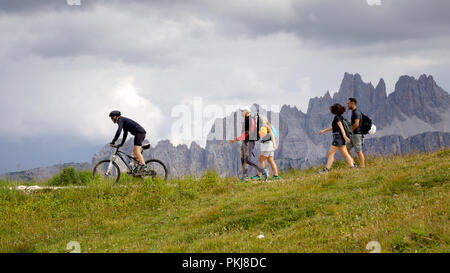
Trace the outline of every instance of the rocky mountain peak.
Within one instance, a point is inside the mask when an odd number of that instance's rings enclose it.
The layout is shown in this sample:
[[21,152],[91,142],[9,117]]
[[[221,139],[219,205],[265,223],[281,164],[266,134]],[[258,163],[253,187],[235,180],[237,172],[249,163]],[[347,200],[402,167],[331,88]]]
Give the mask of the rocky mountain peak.
[[386,94],[386,84],[383,78],[380,78],[380,79],[376,87],[376,88],[377,93],[381,93],[379,92]]
[[418,81],[421,82],[426,82],[431,81],[435,83],[434,80],[434,79],[431,75],[427,76],[426,74],[422,74],[419,78]]
[[330,93],[328,89],[326,93],[324,96],[325,100],[332,100],[331,94]]
[[350,96],[351,97],[359,98],[358,101],[361,100],[365,102],[368,102],[375,92],[375,89],[371,83],[365,83],[359,74],[353,74],[345,73],[339,91],[333,95],[333,101],[338,103],[345,104]]
[[426,122],[433,124],[441,121],[439,112],[448,110],[450,106],[450,95],[436,84],[432,76],[428,76],[423,73],[417,80],[413,77],[407,76],[401,76],[396,84],[394,92],[389,95],[388,100],[391,105],[395,106],[403,112],[407,116],[416,116]]

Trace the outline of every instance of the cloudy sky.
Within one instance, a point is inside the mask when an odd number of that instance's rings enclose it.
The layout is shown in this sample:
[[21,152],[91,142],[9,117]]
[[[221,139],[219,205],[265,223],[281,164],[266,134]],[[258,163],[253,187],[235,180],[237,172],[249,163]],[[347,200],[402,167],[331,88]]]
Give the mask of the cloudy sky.
[[171,115],[175,105],[193,106],[200,97],[203,105],[233,105],[259,103],[264,105],[289,104],[306,111],[309,97],[321,96],[328,90],[336,92],[345,72],[361,74],[364,81],[376,84],[382,76],[387,83],[388,93],[392,92],[397,78],[405,74],[417,77],[421,74],[431,74],[446,91],[450,90],[450,79],[448,75],[450,64],[450,1],[446,0],[220,0],[123,1],[115,0],[81,0],[81,5],[67,5],[78,0],[0,0],[0,115],[4,118],[0,125],[0,173],[65,162],[89,161],[96,151],[111,140],[116,128],[106,116],[113,109],[120,109],[124,115],[134,118],[146,128],[152,143],[168,138],[177,143],[189,143],[192,139],[184,139],[172,133],[171,128],[176,118]]

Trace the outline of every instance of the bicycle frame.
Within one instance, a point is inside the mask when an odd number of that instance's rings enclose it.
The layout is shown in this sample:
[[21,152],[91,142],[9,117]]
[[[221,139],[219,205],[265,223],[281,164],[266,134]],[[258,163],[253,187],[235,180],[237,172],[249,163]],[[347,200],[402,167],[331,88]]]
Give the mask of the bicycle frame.
[[116,158],[120,158],[124,164],[129,170],[129,171],[133,171],[131,167],[126,162],[124,159],[123,155],[127,157],[128,159],[133,160],[136,162],[139,162],[138,159],[125,153],[126,152],[119,151],[120,147],[115,147],[116,151],[111,155],[110,162],[108,166],[107,174],[108,176],[113,166],[113,162],[114,162],[118,159]]

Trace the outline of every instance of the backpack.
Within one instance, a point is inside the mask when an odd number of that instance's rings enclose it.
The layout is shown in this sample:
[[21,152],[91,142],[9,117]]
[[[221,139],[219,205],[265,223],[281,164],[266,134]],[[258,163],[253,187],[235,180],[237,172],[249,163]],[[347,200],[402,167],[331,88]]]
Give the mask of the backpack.
[[368,134],[370,130],[372,127],[372,120],[367,116],[361,112],[362,116],[361,130],[362,134]]
[[[260,140],[259,134],[258,134],[260,127],[260,123],[259,114],[255,115],[257,116],[250,116],[249,119],[249,128],[248,135],[249,133],[248,139],[253,141],[257,141]],[[253,132],[251,129],[253,126]]]
[[272,139],[270,135],[268,133],[266,137],[262,138],[261,142],[263,143],[267,142],[271,140],[274,142],[275,142],[275,141],[278,137],[278,133],[274,126],[274,125],[271,124],[271,129],[273,134],[275,138],[276,139]]
[[342,123],[347,137],[350,137],[353,133],[352,127],[350,122],[345,118],[344,117]]
[[277,139],[278,137],[278,133],[274,126],[272,125],[271,124],[271,129],[275,138]]
[[256,131],[255,129],[256,135],[256,141],[259,141],[260,140],[259,131],[261,126],[260,125],[260,121],[259,112],[258,110],[256,117],[255,116],[256,127]]

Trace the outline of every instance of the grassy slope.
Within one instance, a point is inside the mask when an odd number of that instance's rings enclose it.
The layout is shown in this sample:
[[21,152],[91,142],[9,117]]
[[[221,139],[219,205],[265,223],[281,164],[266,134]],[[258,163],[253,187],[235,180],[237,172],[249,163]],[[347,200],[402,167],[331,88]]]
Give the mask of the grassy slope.
[[[347,170],[343,162],[337,162],[333,171],[323,177],[315,174],[317,168],[291,171],[283,174],[284,181],[268,183],[241,183],[235,178],[220,179],[212,173],[205,174],[202,178],[153,182],[123,181],[124,187],[111,186],[106,182],[89,184],[87,188],[50,191],[31,194],[0,188],[0,252],[64,252],[68,241],[80,241],[82,252],[367,252],[365,246],[369,241],[376,240],[380,242],[383,252],[450,252],[449,211],[450,190],[450,150],[443,150],[435,153],[390,157],[370,158],[367,170]],[[266,238],[256,238],[261,232]]]

